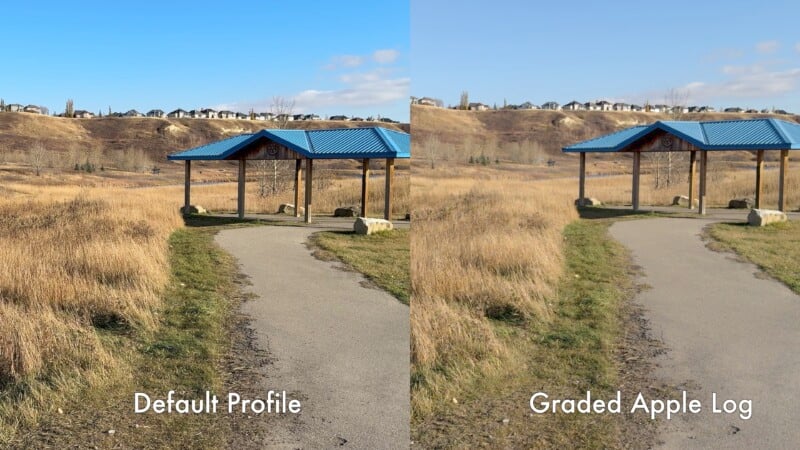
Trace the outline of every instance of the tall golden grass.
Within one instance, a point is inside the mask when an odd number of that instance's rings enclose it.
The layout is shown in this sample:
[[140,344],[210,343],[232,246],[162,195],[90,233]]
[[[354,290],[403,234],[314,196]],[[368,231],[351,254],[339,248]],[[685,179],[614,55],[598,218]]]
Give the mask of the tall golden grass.
[[0,385],[4,391],[0,410],[0,436],[20,423],[32,423],[43,410],[50,410],[77,385],[91,385],[109,371],[119,370],[119,360],[104,347],[99,329],[112,326],[148,331],[154,328],[162,290],[169,279],[167,236],[182,224],[174,199],[157,190],[132,191],[128,189],[8,185],[4,189],[12,194],[0,198],[0,246],[3,256],[0,260]]
[[527,181],[524,177],[484,168],[429,170],[415,167],[412,180],[413,219],[411,237],[411,277],[412,281],[411,322],[413,413],[418,418],[433,412],[446,399],[456,397],[460,389],[472,379],[490,376],[508,363],[509,349],[501,343],[491,319],[516,321],[533,320],[547,321],[552,311],[548,302],[563,271],[562,232],[564,226],[578,217],[569,192],[543,183]]
[[[316,178],[312,194],[312,214],[331,215],[337,207],[360,206],[361,186],[361,179],[353,178],[325,180],[322,184]],[[222,183],[207,185],[193,185],[191,189],[192,203],[200,205],[212,212],[234,212],[237,206],[237,183]],[[266,214],[276,213],[281,203],[295,203],[293,190],[281,192],[276,195],[259,196],[259,187],[257,181],[247,180],[245,207],[247,213]],[[403,216],[410,211],[409,173],[396,172],[393,187],[393,216]],[[380,216],[384,209],[384,196],[385,186],[383,174],[370,177],[368,196],[368,211],[371,215]],[[177,199],[182,199],[182,187],[169,187],[171,194]],[[303,203],[303,190],[301,186],[301,207]]]

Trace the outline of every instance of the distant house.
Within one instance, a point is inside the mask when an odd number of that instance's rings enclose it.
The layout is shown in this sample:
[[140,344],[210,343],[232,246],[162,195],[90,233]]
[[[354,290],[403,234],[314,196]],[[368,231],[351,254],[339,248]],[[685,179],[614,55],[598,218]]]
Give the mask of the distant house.
[[631,105],[630,105],[626,103],[622,103],[618,102],[619,103],[614,103],[611,108],[615,111],[631,111]]
[[167,117],[172,118],[183,118],[187,116],[187,112],[181,109],[177,109],[167,114]]
[[716,111],[714,107],[708,106],[702,106],[698,108],[697,112],[702,113],[711,113]]
[[578,110],[584,110],[585,108],[584,104],[580,103],[576,101],[572,101],[572,102],[565,104],[562,109],[565,110],[577,111]]
[[333,115],[335,116],[330,116],[329,120],[334,121],[345,121],[349,120],[347,116],[343,115]]
[[775,109],[773,112],[776,114],[786,115],[789,114],[786,110],[780,109]]
[[536,105],[528,101],[527,101],[517,106],[519,107],[515,108],[518,109],[523,109],[530,110],[541,109]]
[[726,113],[740,113],[744,112],[743,108],[739,107],[729,107],[722,110]]
[[595,102],[590,101],[583,104],[585,110],[592,111],[599,111],[600,109],[599,105]]
[[321,120],[321,118],[319,115],[315,114],[306,114],[303,120],[307,120],[316,121]]
[[216,110],[212,109],[202,109],[200,112],[200,118],[203,118],[214,119],[218,118],[218,113]]
[[28,105],[23,108],[23,112],[31,113],[36,114],[42,114],[42,110],[39,106],[33,105]]
[[603,100],[601,100],[596,103],[599,110],[604,111],[611,111],[613,106],[610,102]]
[[197,110],[190,110],[187,114],[188,117],[194,119],[203,117],[201,111]]
[[146,114],[147,117],[157,118],[161,118],[165,117],[165,114],[163,110],[158,109],[149,110]]
[[134,109],[128,111],[122,116],[126,117],[131,118],[145,117],[145,115],[141,113]]
[[370,122],[374,122],[378,120],[376,117],[372,116],[368,116],[366,119],[366,121]]
[[699,112],[699,107],[697,106],[689,106],[688,108],[688,112],[690,113],[694,113]]
[[94,113],[84,110],[77,110],[76,112],[75,110],[73,117],[75,118],[90,119],[94,117]]
[[666,112],[670,112],[673,114],[679,114],[684,113],[684,114],[689,112],[689,108],[688,106],[684,106],[676,105],[677,106],[668,107],[666,111]]
[[750,114],[756,113],[760,112],[756,109],[754,109],[750,108],[752,109],[748,109],[744,112]]
[[359,122],[364,121],[364,119],[360,117],[355,116],[350,119],[351,121],[355,121]]
[[236,113],[226,110],[219,111],[217,115],[218,118],[223,119],[235,119],[236,117]]
[[20,104],[11,104],[7,105],[6,110],[9,112],[23,112],[24,108],[24,106]]
[[386,117],[383,117],[379,119],[380,122],[389,123],[397,123],[397,122],[390,118]]
[[667,105],[663,104],[656,104],[650,106],[650,112],[659,113],[663,113],[668,112],[672,109]]
[[468,108],[471,111],[485,111],[490,109],[489,106],[479,102],[472,102],[474,103],[469,103]]
[[240,120],[244,120],[249,119],[249,116],[246,114],[240,112],[236,112],[235,114],[235,118]]
[[267,120],[274,120],[280,122],[286,122],[295,120],[293,115],[285,114],[286,113],[275,115],[271,113],[266,113]]
[[559,103],[553,101],[549,101],[541,105],[541,109],[546,110],[560,110],[561,108],[559,104]]
[[442,101],[440,100],[428,97],[421,97],[423,98],[416,99],[416,104],[425,106],[442,107],[443,105]]
[[772,111],[768,108],[765,108],[760,111],[760,112],[764,114],[770,113]]
[[305,120],[305,115],[303,114],[297,114],[293,115],[293,120],[296,121],[300,121]]
[[643,111],[643,107],[639,105],[631,104],[630,106],[630,110],[634,112],[641,112]]

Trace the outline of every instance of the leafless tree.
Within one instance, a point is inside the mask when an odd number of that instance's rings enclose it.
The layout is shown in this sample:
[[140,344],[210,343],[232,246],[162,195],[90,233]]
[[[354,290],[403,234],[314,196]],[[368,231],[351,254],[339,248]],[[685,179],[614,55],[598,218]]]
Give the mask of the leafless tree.
[[467,110],[469,107],[469,96],[468,91],[462,91],[460,98],[459,107],[459,109],[463,110]]
[[[653,168],[654,180],[654,188],[658,189],[670,187],[681,180],[685,171],[684,168],[685,164],[688,160],[687,155],[683,152],[651,152],[646,154]],[[683,118],[688,98],[688,92],[678,90],[673,88],[669,90],[665,96],[665,103],[669,108],[668,114],[671,120],[677,121]]]
[[[253,162],[258,175],[259,185],[259,196],[266,197],[270,195],[276,195],[288,188],[289,180],[286,175],[289,165],[289,161],[270,160],[272,161],[261,160]],[[288,123],[294,109],[295,101],[283,97],[277,96],[272,98],[270,106],[270,112],[274,117],[274,128],[283,129],[288,128]]]
[[39,142],[35,142],[31,147],[29,153],[29,161],[31,165],[34,169],[36,177],[41,175],[41,169],[45,166],[48,154],[47,150],[43,143]]
[[73,118],[74,116],[74,103],[72,99],[67,99],[65,108],[64,117],[69,118]]

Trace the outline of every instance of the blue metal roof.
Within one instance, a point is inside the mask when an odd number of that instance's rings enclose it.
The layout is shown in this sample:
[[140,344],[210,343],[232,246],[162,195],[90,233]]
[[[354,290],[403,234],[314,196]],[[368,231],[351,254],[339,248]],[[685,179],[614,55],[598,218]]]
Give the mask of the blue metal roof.
[[637,126],[564,147],[562,152],[618,152],[658,129],[679,137],[691,143],[701,150],[751,150],[786,149],[795,150],[800,149],[800,124],[772,118],[719,121],[659,121],[647,126]]
[[265,138],[281,144],[308,158],[315,159],[351,159],[374,158],[410,158],[410,134],[380,127],[365,127],[363,128],[350,128],[307,130],[266,129],[256,133],[239,135],[167,156],[169,160],[219,160],[231,158],[235,153],[260,139]]

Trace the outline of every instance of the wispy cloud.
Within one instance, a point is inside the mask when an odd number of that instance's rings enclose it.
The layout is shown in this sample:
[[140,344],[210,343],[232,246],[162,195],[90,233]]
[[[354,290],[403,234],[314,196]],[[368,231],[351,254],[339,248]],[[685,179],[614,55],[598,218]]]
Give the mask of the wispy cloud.
[[372,59],[376,62],[380,64],[390,64],[395,62],[399,56],[399,51],[392,49],[382,49],[380,50],[376,50],[372,55]]
[[779,42],[775,40],[770,40],[768,41],[763,41],[756,44],[756,49],[758,53],[765,54],[771,54],[776,52],[780,46]]
[[355,55],[337,55],[332,57],[329,63],[328,63],[323,67],[327,70],[334,70],[342,68],[354,68],[360,66],[365,62],[365,58],[363,56]]
[[800,42],[799,42],[795,44],[795,47],[794,47],[797,52],[800,53]]
[[725,66],[722,71],[728,78],[719,82],[712,83],[697,81],[688,84],[682,88],[689,92],[689,98],[695,102],[712,101],[719,98],[765,98],[779,96],[796,90],[800,80],[800,67],[771,70],[759,64],[754,64],[747,66]]

